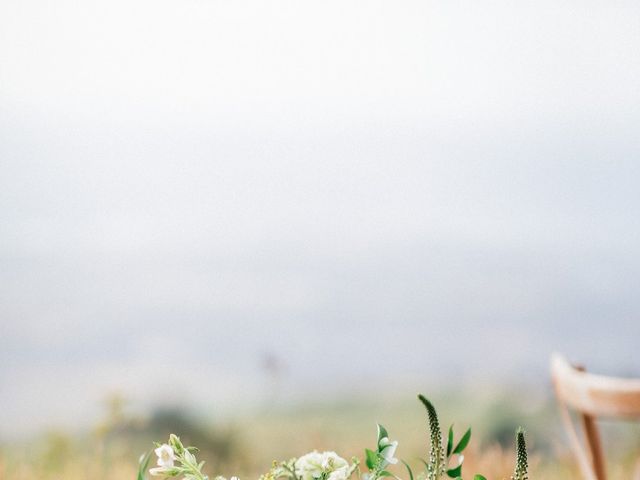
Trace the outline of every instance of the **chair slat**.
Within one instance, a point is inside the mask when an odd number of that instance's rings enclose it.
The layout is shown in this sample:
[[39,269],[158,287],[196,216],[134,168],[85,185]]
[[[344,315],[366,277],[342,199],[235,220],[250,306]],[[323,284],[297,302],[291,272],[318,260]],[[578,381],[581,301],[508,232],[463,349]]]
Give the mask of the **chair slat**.
[[620,417],[635,418],[640,417],[640,380],[609,377],[581,371],[570,365],[561,355],[553,354],[551,362],[551,370],[556,391],[561,400],[577,411],[596,417]]

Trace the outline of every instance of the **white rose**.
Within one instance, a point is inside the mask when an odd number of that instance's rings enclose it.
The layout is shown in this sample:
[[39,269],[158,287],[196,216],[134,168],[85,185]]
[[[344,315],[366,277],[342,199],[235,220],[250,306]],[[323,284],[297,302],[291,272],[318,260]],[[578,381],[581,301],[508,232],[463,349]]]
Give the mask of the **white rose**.
[[322,455],[316,451],[313,451],[297,459],[295,466],[296,474],[304,480],[310,480],[320,478],[323,472],[322,465]]
[[325,452],[321,453],[314,451],[299,458],[295,463],[296,474],[303,480],[316,480],[324,477],[328,480],[346,480],[349,470],[349,465],[347,461],[340,457],[334,452]]

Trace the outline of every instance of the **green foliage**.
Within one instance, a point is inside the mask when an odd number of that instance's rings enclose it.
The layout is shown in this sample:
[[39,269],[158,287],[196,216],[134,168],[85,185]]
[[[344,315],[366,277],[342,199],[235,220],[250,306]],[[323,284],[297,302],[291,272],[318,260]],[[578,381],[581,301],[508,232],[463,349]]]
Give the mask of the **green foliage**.
[[[419,400],[425,407],[427,411],[430,434],[430,441],[429,462],[424,462],[426,469],[426,480],[439,480],[446,472],[447,476],[456,480],[462,480],[462,466],[464,458],[462,454],[469,443],[471,438],[471,427],[466,431],[454,447],[454,430],[453,425],[449,426],[446,448],[446,455],[442,443],[442,434],[436,410],[432,403],[422,395],[418,395]],[[524,430],[520,427],[516,433],[517,460],[514,475],[510,478],[514,480],[528,480],[528,464]],[[403,461],[409,473],[411,480],[415,479],[413,473],[408,463]],[[459,457],[457,465],[449,467],[450,460],[455,456]],[[488,480],[482,475],[476,474],[473,480]]]
[[467,446],[470,440],[471,434],[471,428],[469,428],[465,433],[457,445],[453,450],[453,454],[461,454],[463,451]]
[[140,457],[139,461],[139,465],[137,477],[137,480],[146,480],[146,473],[149,466],[150,461],[152,453],[152,451],[150,451]]
[[365,449],[365,463],[369,470],[371,470],[375,469],[378,462],[378,457],[377,452],[375,452],[369,449]]
[[[167,478],[180,477],[186,480],[208,480],[208,477],[202,471],[205,462],[198,462],[194,453],[197,449],[194,447],[184,447],[179,437],[171,433],[167,444],[160,445],[156,443],[157,448],[155,452],[159,459],[158,466],[150,469],[151,475]],[[140,471],[137,479],[140,480]],[[149,462],[147,458],[147,467]]]
[[402,462],[406,468],[408,472],[409,476],[409,480],[414,480],[414,475],[412,470],[410,466],[406,461],[402,460]]
[[[280,461],[282,462],[273,461],[271,469],[267,473],[263,474],[259,477],[259,480],[275,480],[281,478],[287,478],[291,480],[300,480],[295,471],[295,463],[296,459],[292,458],[287,461]],[[225,480],[224,477],[217,477],[213,480]]]
[[[359,459],[353,458],[351,464],[333,452],[323,452],[313,451],[299,458],[293,458],[284,462],[274,462],[269,472],[261,476],[259,480],[276,480],[282,478],[289,480],[347,480],[355,473],[360,480],[379,480],[389,477],[400,480],[396,475],[386,468],[398,462],[394,455],[399,442],[390,440],[387,429],[378,423],[377,428],[377,440],[375,449],[365,449],[364,461],[369,473],[361,473]],[[433,404],[423,394],[418,396],[427,413],[430,439],[429,452],[429,461],[421,460],[425,467],[425,472],[415,476],[410,464],[402,460],[410,480],[442,480],[445,476],[455,480],[462,480],[463,452],[470,443],[472,431],[469,427],[457,442],[453,424],[448,428],[446,446],[444,442],[437,412]],[[156,444],[156,452],[159,466],[151,469],[151,473],[165,478],[176,477],[186,480],[209,480],[202,472],[203,462],[198,462],[194,453],[198,450],[193,447],[184,447],[179,437],[171,434],[167,444]],[[520,427],[516,433],[516,444],[517,456],[515,470],[510,480],[528,480],[528,466],[524,430]],[[150,453],[141,457],[137,480],[146,480],[146,473],[150,460]],[[472,480],[487,480],[485,476],[476,473]],[[215,477],[215,480],[227,480],[223,477]],[[234,477],[230,480],[238,480]]]
[[452,478],[459,478],[461,474],[462,468],[462,464],[459,464],[459,465],[453,468],[449,469],[446,470],[447,475]]
[[387,466],[397,463],[397,459],[394,458],[395,452],[398,445],[398,441],[390,441],[388,433],[384,426],[377,424],[377,443],[376,450],[365,449],[365,463],[369,471],[368,480],[375,480],[384,477],[396,477],[385,469]]
[[[442,436],[438,416],[435,408],[431,402],[423,395],[418,396],[420,401],[425,407],[427,411],[430,436],[430,440],[429,461],[426,465],[426,474],[427,480],[439,480],[445,473],[448,477],[456,479],[461,478],[462,470],[462,466],[464,458],[462,454],[469,443],[471,436],[471,428],[467,430],[454,447],[454,437],[455,437],[453,425],[449,427],[447,438],[446,452],[442,444]],[[449,464],[454,456],[457,456],[457,464],[450,467]]]
[[130,432],[138,437],[149,438],[167,438],[171,432],[179,432],[181,439],[186,443],[198,446],[203,453],[203,458],[212,469],[223,469],[246,459],[238,458],[244,455],[242,442],[237,431],[232,427],[211,427],[196,417],[189,415],[186,409],[181,407],[164,407],[154,410],[151,416],[144,425],[144,429]]

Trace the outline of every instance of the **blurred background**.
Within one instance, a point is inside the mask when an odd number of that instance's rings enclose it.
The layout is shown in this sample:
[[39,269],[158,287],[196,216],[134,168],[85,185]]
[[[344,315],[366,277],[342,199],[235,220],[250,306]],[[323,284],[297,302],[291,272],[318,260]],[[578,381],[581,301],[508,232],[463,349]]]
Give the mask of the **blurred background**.
[[[640,55],[640,5],[631,1],[374,1],[140,0],[84,1],[4,0],[0,12],[0,476],[66,475],[76,468],[98,478],[130,478],[139,454],[171,429],[188,437],[227,475],[265,470],[272,459],[304,454],[299,448],[342,448],[355,454],[374,440],[376,420],[385,425],[419,453],[426,438],[417,391],[432,396],[446,418],[472,424],[494,460],[476,459],[498,465],[517,424],[529,427],[542,473],[545,462],[562,460],[564,440],[555,416],[548,373],[548,354],[557,350],[601,373],[638,376],[640,245]],[[640,445],[638,428],[629,435]]]

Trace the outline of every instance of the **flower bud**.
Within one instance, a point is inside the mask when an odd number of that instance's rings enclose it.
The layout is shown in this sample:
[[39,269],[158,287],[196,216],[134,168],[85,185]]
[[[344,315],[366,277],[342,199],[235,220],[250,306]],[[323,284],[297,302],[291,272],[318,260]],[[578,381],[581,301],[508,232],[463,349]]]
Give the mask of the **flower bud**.
[[175,434],[171,434],[169,438],[169,443],[177,454],[180,455],[184,452],[184,448],[179,438]]
[[181,470],[176,467],[158,467],[149,469],[149,473],[154,476],[170,477],[174,477],[180,474]]

